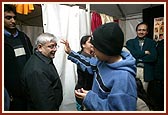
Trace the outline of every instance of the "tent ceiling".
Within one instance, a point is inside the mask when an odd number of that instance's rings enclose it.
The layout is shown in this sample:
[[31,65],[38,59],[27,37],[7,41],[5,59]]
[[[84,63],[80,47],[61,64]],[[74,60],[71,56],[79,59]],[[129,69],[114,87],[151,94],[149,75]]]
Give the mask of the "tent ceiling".
[[[142,10],[146,8],[155,7],[153,6],[158,6],[161,4],[90,4],[90,9],[91,11],[95,11],[99,13],[102,13],[112,16],[117,19],[128,17],[128,16],[133,15],[138,13],[142,13]],[[32,26],[42,26],[42,13],[40,4],[36,4],[34,5],[35,9],[32,13],[31,13],[27,15],[24,15],[18,14],[18,23],[21,24]],[[85,9],[86,7],[86,5],[84,4],[75,4],[77,5],[81,6],[80,7]]]
[[[142,10],[146,8],[152,7],[160,5],[161,4],[90,4],[90,9],[93,11],[95,11],[99,13],[104,13],[108,15],[112,16],[118,19],[121,18],[125,18],[122,16],[126,16],[125,17],[139,13],[142,13]],[[85,4],[81,5],[83,4],[77,4],[85,8]]]

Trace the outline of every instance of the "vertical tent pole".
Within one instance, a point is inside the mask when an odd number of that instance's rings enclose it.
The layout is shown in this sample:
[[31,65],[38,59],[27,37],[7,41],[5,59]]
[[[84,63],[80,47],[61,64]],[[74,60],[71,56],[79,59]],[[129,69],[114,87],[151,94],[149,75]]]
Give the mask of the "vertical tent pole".
[[91,19],[90,8],[90,4],[86,4],[87,14],[87,23],[88,21],[87,25],[88,29],[88,33],[91,34]]

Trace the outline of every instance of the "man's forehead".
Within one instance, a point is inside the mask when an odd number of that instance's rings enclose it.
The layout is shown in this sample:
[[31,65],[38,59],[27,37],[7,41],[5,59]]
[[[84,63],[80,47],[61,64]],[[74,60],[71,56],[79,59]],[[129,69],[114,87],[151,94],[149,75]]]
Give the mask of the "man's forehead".
[[5,10],[4,15],[15,15],[13,11],[6,11]]
[[137,27],[139,28],[143,28],[141,27],[145,28],[143,27],[147,28],[147,25],[143,24],[142,24]]
[[46,44],[57,44],[56,41],[54,41],[50,40],[52,41],[47,41]]

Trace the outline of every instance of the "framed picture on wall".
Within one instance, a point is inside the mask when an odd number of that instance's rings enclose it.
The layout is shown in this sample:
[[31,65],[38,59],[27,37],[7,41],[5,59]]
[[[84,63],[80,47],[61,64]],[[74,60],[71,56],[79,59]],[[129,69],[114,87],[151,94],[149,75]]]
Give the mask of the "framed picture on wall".
[[163,34],[164,36],[164,17],[160,17],[158,18],[154,18],[154,31],[153,29],[154,33],[153,37],[155,41],[157,41],[164,38]]

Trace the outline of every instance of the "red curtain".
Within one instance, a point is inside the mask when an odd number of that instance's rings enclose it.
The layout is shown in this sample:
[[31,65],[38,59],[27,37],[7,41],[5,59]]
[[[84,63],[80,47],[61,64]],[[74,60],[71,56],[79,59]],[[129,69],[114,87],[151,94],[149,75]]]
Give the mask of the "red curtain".
[[102,22],[100,14],[99,14],[96,12],[92,12],[91,23],[91,29],[92,33],[93,33],[95,29],[101,25],[102,25]]

